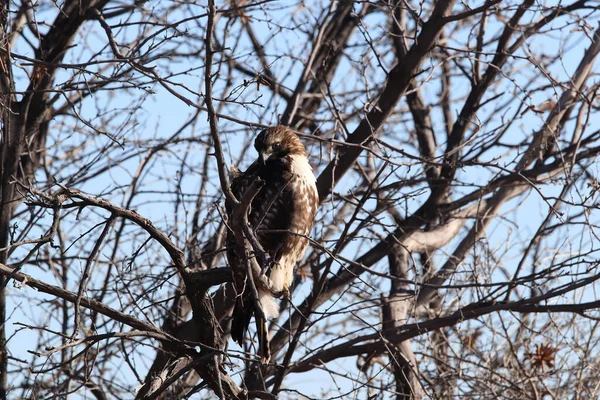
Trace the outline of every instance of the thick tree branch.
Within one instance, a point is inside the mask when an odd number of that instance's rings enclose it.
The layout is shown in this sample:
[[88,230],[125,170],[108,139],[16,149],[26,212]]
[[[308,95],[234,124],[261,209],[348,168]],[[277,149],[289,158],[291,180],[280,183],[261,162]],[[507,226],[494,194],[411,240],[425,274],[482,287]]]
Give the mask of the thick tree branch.
[[[397,329],[389,336],[396,341],[405,341],[441,328],[455,325],[459,323],[493,313],[504,311],[531,313],[571,313],[583,315],[587,311],[597,309],[600,305],[600,301],[596,301],[578,304],[565,304],[547,305],[539,304],[538,299],[527,299],[516,302],[506,303],[477,303],[462,308],[446,316],[416,323],[406,324]],[[290,368],[290,372],[299,373],[322,367],[325,363],[342,358],[365,354],[380,353],[386,350],[385,343],[380,340],[380,334],[376,333],[359,337],[322,351],[318,354],[301,361]],[[365,342],[370,343],[359,344]]]
[[[348,143],[365,145],[369,143],[391,113],[401,97],[406,91],[410,83],[416,74],[425,57],[433,47],[444,25],[444,17],[454,4],[454,0],[437,2],[428,21],[424,23],[420,33],[415,43],[406,54],[389,73],[386,84],[378,100],[357,127],[348,138]],[[363,150],[355,147],[342,148],[318,177],[317,184],[321,201],[327,198],[339,180],[355,162]]]

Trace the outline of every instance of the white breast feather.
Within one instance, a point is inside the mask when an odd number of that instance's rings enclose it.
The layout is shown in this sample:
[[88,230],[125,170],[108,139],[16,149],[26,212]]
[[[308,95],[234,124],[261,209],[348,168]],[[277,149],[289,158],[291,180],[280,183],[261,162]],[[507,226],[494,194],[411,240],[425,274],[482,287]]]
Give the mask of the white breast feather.
[[290,168],[292,173],[297,176],[300,180],[313,185],[317,182],[313,172],[312,168],[309,163],[307,157],[298,155],[292,155]]
[[[310,213],[314,213],[316,210],[312,209],[316,206],[309,200],[308,195],[311,191],[317,192],[316,185],[316,177],[314,176],[312,168],[308,161],[307,157],[299,155],[293,155],[291,158],[291,163],[290,168],[292,173],[297,180],[294,186],[296,191],[300,191],[301,192],[296,194],[299,195],[309,209]],[[310,232],[299,232],[295,230],[294,221],[292,221],[291,228],[293,232],[307,235]]]
[[[313,209],[316,205],[311,201],[308,194],[312,192],[316,193],[316,179],[306,156],[294,155],[291,158],[290,169],[293,175],[293,183],[294,195],[298,197],[303,203],[303,207],[308,207],[308,212],[311,216],[316,210]],[[292,283],[294,266],[304,254],[308,243],[305,239],[297,243],[297,248],[282,257],[274,268],[270,275],[273,289],[277,291],[281,290]],[[293,216],[290,226],[290,232],[301,235],[308,235],[309,233],[305,215]]]

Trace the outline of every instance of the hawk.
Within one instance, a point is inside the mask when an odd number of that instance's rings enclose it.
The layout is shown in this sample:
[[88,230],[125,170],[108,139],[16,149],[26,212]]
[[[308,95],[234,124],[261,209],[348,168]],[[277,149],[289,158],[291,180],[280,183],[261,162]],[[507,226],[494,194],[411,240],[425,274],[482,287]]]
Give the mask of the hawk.
[[[253,248],[247,243],[244,249],[236,248],[236,238],[231,226],[234,211],[231,204],[226,205],[230,224],[227,236],[227,258],[233,274],[236,294],[236,301],[233,313],[231,333],[232,339],[241,345],[252,316],[255,312],[254,300],[248,286],[246,262],[251,262],[252,272],[258,295],[258,301],[267,319],[279,316],[279,307],[275,299],[289,294],[289,288],[293,280],[294,266],[303,255],[308,245],[308,236],[313,225],[319,202],[315,176],[309,163],[306,150],[296,134],[286,126],[273,126],[261,131],[255,139],[254,146],[260,157],[243,173],[235,169],[232,173],[231,191],[238,200],[256,180],[262,181],[263,185],[252,201],[248,213],[248,221],[257,241],[270,259],[269,266],[259,266],[256,258],[248,253]],[[259,352],[263,361],[268,362],[270,356],[268,332],[266,326],[266,321],[255,315],[259,342]],[[239,258],[245,254],[250,256],[248,261]]]

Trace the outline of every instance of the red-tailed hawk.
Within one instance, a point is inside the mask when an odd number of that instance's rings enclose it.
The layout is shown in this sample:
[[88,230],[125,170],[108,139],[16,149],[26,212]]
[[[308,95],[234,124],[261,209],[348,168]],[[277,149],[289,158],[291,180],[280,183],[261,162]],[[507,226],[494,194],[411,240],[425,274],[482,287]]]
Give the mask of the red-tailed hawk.
[[[252,270],[258,293],[258,300],[266,317],[271,318],[278,316],[279,308],[275,299],[287,295],[289,287],[292,283],[295,263],[303,256],[308,244],[307,236],[311,231],[319,203],[315,177],[308,161],[306,150],[295,133],[287,127],[277,126],[265,129],[256,137],[254,145],[260,157],[243,173],[236,172],[230,188],[238,201],[255,180],[261,180],[263,185],[251,203],[248,215],[248,220],[257,240],[272,261],[261,277],[261,268],[255,258],[251,256]],[[236,302],[233,314],[231,337],[241,345],[255,308],[248,284],[245,260],[240,259],[240,249],[236,250],[236,239],[233,230],[228,228],[227,247],[227,256],[234,278],[234,286],[236,290]],[[270,359],[269,341],[265,321],[261,321],[255,315],[260,344],[259,352],[263,361]],[[228,204],[228,214],[231,226],[234,210]]]

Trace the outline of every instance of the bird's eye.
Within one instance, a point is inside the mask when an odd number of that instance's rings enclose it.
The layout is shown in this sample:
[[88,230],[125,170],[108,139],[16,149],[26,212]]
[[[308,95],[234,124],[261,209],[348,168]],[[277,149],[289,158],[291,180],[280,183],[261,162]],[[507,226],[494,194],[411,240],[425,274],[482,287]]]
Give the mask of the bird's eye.
[[272,145],[272,149],[275,151],[277,151],[281,149],[281,144],[279,143],[275,143]]

